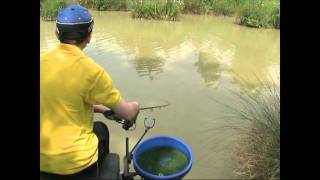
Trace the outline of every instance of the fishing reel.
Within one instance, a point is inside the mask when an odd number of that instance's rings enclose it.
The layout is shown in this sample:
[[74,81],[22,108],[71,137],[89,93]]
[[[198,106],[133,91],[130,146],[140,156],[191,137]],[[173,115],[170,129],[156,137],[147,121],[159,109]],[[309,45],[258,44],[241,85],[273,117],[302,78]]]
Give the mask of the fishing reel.
[[122,124],[122,128],[127,131],[128,130],[134,125],[135,125],[135,121],[133,122],[129,120],[122,119],[116,116],[114,111],[110,110],[106,110],[108,111],[103,112],[103,114],[107,119],[116,121],[117,123]]

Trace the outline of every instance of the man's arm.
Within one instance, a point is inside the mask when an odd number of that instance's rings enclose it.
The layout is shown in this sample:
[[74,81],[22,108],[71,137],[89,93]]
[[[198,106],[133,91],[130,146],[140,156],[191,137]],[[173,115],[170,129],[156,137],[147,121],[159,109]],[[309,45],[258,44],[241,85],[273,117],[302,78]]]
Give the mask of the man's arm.
[[[139,113],[139,103],[135,101],[132,101],[128,102],[123,99],[121,99],[118,104],[111,108],[115,113],[115,116],[124,119],[129,120],[133,122],[135,121]],[[108,110],[110,110],[111,109],[103,105],[94,105],[94,112],[98,113],[102,113]]]
[[123,99],[121,99],[118,104],[117,103],[114,107],[110,108],[115,112],[116,116],[117,116],[123,119],[129,120],[133,122],[135,122],[136,119],[139,113],[139,103],[136,101],[132,101],[128,102]]
[[110,110],[110,109],[103,105],[93,105],[94,112],[97,113],[102,113],[108,110]]

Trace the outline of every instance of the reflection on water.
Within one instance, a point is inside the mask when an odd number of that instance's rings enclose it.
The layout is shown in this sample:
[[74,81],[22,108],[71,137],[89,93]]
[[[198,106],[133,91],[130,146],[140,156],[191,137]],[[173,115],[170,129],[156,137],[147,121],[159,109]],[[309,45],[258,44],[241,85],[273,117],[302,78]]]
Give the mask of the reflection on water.
[[[148,106],[162,103],[162,99],[170,102],[172,105],[160,111],[143,111],[139,117],[151,116],[157,119],[156,126],[145,136],[164,135],[170,135],[177,136],[185,140],[192,148],[195,158],[192,170],[187,174],[186,179],[226,179],[235,177],[233,173],[235,162],[232,152],[234,147],[232,141],[235,137],[225,131],[211,131],[216,127],[226,124],[226,120],[220,119],[223,108],[211,99],[216,99],[228,103],[236,103],[230,96],[228,89],[234,89],[242,91],[252,91],[260,87],[259,80],[264,81],[268,76],[279,77],[280,39],[279,30],[265,29],[256,29],[239,26],[233,23],[234,18],[226,17],[182,15],[181,21],[175,22],[149,20],[131,19],[129,14],[125,12],[100,12],[92,11],[95,21],[92,41],[84,51],[108,71],[124,97],[140,101],[142,106]],[[125,137],[129,136],[132,147],[143,132],[143,124],[138,120],[137,130],[130,132],[123,132],[118,125],[104,119],[102,115],[96,115],[95,120],[107,122],[111,134],[110,147],[112,152],[118,152],[123,158],[125,150]],[[55,27],[54,22],[44,22],[40,20],[41,25],[40,38],[40,50],[44,51],[54,48],[58,43],[54,33]],[[241,83],[240,79],[244,79],[248,83]]]
[[149,80],[153,80],[156,75],[162,72],[163,72],[162,67],[164,63],[163,59],[155,57],[151,58],[143,57],[138,57],[133,60],[135,65],[135,67],[140,77],[147,76],[151,79]]
[[219,64],[217,60],[212,55],[212,54],[200,52],[198,62],[195,63],[196,68],[197,66],[197,71],[200,73],[206,84],[206,85],[211,86],[217,86],[218,80],[219,80],[221,71],[223,71],[222,67],[221,69],[221,64]]

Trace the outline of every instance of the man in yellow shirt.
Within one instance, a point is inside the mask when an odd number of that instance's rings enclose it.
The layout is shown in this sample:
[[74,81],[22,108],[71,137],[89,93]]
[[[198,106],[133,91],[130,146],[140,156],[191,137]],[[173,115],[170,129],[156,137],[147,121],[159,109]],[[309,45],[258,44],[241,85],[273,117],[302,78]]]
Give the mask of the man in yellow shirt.
[[111,108],[118,117],[134,122],[139,114],[139,105],[137,101],[128,102],[121,97],[120,93],[115,87],[109,74],[82,51],[91,40],[93,25],[93,18],[90,14],[87,9],[79,5],[72,5],[59,12],[56,22],[56,34],[61,43],[54,49],[48,52],[40,54],[40,173],[49,174],[66,177],[69,176],[80,176],[84,174],[89,174],[96,171],[104,157],[109,151],[109,136],[107,126],[101,122],[93,122],[93,112],[104,113]]

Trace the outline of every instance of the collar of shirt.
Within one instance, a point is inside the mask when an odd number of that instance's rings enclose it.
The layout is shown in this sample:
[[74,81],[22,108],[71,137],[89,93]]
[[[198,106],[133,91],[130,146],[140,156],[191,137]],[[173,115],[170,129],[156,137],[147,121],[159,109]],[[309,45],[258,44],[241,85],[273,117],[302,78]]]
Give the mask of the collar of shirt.
[[78,47],[76,45],[61,43],[58,46],[58,50],[60,50],[69,54],[76,55],[84,56],[85,55],[83,51]]

